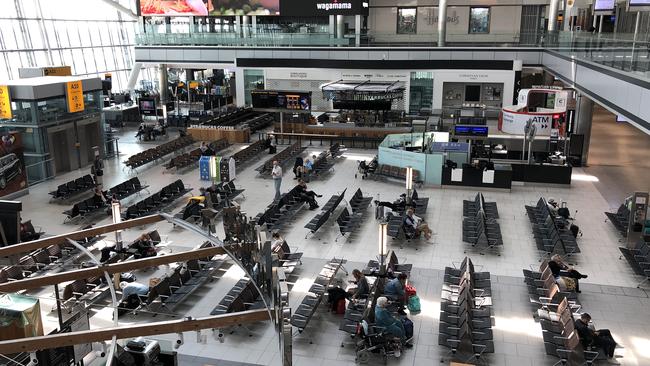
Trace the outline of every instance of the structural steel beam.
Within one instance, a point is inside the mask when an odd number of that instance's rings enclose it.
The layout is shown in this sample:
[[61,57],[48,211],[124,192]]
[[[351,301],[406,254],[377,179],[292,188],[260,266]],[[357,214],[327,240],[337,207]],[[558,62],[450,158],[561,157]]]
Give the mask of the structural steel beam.
[[94,267],[75,270],[55,274],[9,282],[0,284],[0,293],[9,293],[16,292],[21,290],[34,289],[79,279],[85,279],[97,276],[103,276],[105,271],[111,275],[141,269],[178,262],[185,262],[194,259],[204,258],[227,253],[222,247],[210,247],[208,248],[198,249],[184,252],[142,259],[132,260],[119,263],[105,265]]
[[191,331],[198,331],[204,329],[223,328],[237,325],[271,320],[267,309],[260,309],[203,318],[159,322],[121,327],[104,328],[42,336],[0,342],[0,354],[11,354],[21,352],[26,352],[84,344],[109,340],[114,336],[118,339],[123,339],[144,336],[179,333]]
[[126,221],[119,223],[100,226],[92,228],[50,237],[0,248],[0,257],[7,257],[13,255],[30,252],[39,249],[45,248],[51,245],[60,244],[64,244],[66,239],[79,240],[84,238],[113,232],[118,230],[122,230],[145,225],[166,220],[161,216],[156,214]]

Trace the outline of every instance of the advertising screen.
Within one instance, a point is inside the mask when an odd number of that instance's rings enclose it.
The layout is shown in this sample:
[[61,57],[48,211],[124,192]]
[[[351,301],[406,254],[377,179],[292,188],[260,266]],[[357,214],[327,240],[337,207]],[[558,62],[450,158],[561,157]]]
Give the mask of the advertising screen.
[[23,147],[20,133],[11,132],[6,134],[0,135],[0,197],[19,191],[27,187],[27,182],[25,170],[23,151]]
[[614,11],[616,3],[616,0],[596,0],[594,6],[594,11],[599,12],[609,12]]
[[191,16],[254,15],[279,15],[280,11],[280,0],[139,0],[139,7],[140,15],[147,16]]
[[367,15],[369,12],[369,0],[281,0],[280,9],[280,13],[284,16],[317,16],[340,15]]
[[650,0],[629,0],[629,8],[632,10],[641,10],[641,8],[643,8],[642,10],[650,10]]
[[311,92],[305,92],[280,91],[264,90],[255,90],[251,92],[253,108],[264,109],[274,109],[300,111],[311,111]]
[[146,115],[155,115],[156,113],[156,101],[153,99],[145,99],[143,98],[139,100],[139,105],[140,113]]

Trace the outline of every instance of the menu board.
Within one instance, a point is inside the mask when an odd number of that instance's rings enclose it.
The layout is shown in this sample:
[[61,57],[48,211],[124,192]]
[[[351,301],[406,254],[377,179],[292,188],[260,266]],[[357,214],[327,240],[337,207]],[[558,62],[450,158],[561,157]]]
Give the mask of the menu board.
[[66,92],[67,108],[69,113],[73,113],[80,112],[84,110],[84,103],[83,92],[82,81],[77,81],[66,82]]
[[290,110],[295,111],[311,111],[311,92],[275,91],[277,90],[253,90],[251,92],[253,108],[264,109]]
[[12,119],[12,111],[10,95],[8,86],[4,85],[0,85],[0,119]]
[[280,15],[280,0],[139,0],[138,8],[141,16],[225,16],[248,15]]

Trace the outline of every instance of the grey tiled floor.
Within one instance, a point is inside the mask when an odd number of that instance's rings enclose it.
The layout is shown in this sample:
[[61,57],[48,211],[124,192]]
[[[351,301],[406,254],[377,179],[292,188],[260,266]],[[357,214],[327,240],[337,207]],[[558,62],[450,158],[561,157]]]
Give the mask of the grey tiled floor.
[[[584,310],[590,312],[599,328],[610,328],[625,350],[624,365],[650,365],[650,302],[646,292],[635,288],[637,281],[625,262],[618,260],[619,237],[610,223],[606,223],[603,212],[613,207],[594,185],[594,175],[576,168],[573,185],[568,188],[537,186],[514,186],[511,192],[484,192],[486,200],[498,202],[504,242],[500,255],[468,251],[474,262],[493,274],[496,353],[488,357],[491,365],[552,365],[556,360],[545,356],[539,325],[533,321],[521,275],[522,268],[537,264],[538,258],[523,205],[532,204],[541,196],[567,201],[584,233],[579,242],[583,252],[575,259],[577,268],[590,276],[582,284]],[[416,243],[400,249],[399,243],[389,242],[403,262],[413,263],[415,269],[411,277],[422,299],[423,312],[414,317],[416,345],[398,360],[389,360],[394,365],[431,365],[438,362],[446,350],[437,345],[438,318],[442,269],[463,258],[467,247],[461,240],[462,200],[473,198],[475,190],[423,188],[418,193],[431,199],[426,219],[436,234],[432,243]],[[365,223],[352,238],[335,241],[338,229],[334,223],[328,223],[313,237],[306,239],[304,225],[316,214],[303,209],[284,233],[289,244],[305,253],[304,265],[297,269],[290,303],[297,304],[326,260],[336,256],[349,259],[348,270],[363,265],[377,253],[377,224],[370,209]],[[265,323],[252,326],[254,333],[252,338],[242,329],[236,329],[222,345],[209,336],[206,344],[197,343],[195,334],[185,334],[185,344],[178,351],[184,355],[236,362],[271,365],[279,365],[279,351],[273,328]],[[294,361],[296,365],[345,365],[354,363],[354,354],[350,347],[340,347],[346,336],[338,330],[339,318],[321,309],[304,334],[297,335],[294,340]],[[336,165],[334,174],[310,184],[311,188],[324,195],[321,202],[348,187],[347,199],[359,186],[366,194],[386,200],[394,200],[403,190],[403,184],[368,181],[353,178],[358,160],[372,158],[373,150],[349,150]],[[62,212],[70,206],[46,203],[49,192],[62,182],[80,176],[84,172],[69,173],[54,180],[31,188],[31,194],[23,198],[23,216],[53,235],[77,229],[82,224],[64,225]],[[220,278],[191,297],[177,312],[197,317],[206,316],[243,273],[235,266],[225,265]],[[255,178],[254,168],[269,156],[261,155],[254,163],[239,169],[237,183],[246,189],[245,198],[240,200],[243,210],[252,216],[264,209],[273,196],[272,181]],[[180,178],[195,189],[206,184],[199,182],[197,169],[182,175],[164,173],[163,165],[143,167],[136,174],[155,191],[171,181]],[[132,154],[150,146],[134,143],[133,133],[127,132],[120,141],[121,158],[106,162],[105,186],[111,186],[128,178],[120,162]],[[163,223],[145,229],[157,228],[171,240],[173,252],[190,249],[200,242],[199,238]],[[56,328],[56,316],[48,312],[53,302],[51,288],[40,292],[46,330]],[[110,309],[97,309],[91,321],[92,327],[111,326]],[[120,319],[122,327],[139,322],[166,320],[164,316],[153,318],[145,314]],[[162,266],[158,269],[137,273],[139,281],[168,271]],[[124,231],[124,241],[133,240],[145,227]],[[289,190],[294,184],[290,173],[286,172],[282,190]],[[305,153],[310,155],[323,149],[313,145]],[[172,342],[175,334],[160,338]],[[124,205],[135,202],[140,198],[131,198]],[[235,151],[243,146],[234,146],[229,151]],[[101,223],[109,223],[109,218],[102,218]],[[180,201],[174,211],[181,207]]]

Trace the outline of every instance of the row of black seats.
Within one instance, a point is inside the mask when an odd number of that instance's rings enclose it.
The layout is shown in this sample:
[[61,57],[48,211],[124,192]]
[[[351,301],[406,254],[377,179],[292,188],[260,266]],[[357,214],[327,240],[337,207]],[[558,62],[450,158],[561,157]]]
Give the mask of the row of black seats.
[[338,206],[343,199],[347,188],[341,194],[332,196],[325,205],[321,209],[321,211],[305,225],[305,228],[309,230],[312,235],[321,228],[328,220],[331,216],[334,211]]
[[128,207],[124,216],[126,220],[144,216],[160,210],[165,206],[191,191],[191,189],[187,189],[182,181],[180,179],[160,189],[160,191],[133,205]]
[[529,220],[532,224],[534,237],[538,250],[547,254],[559,254],[572,255],[580,252],[575,236],[570,232],[570,223],[562,217],[553,215],[544,199],[541,197],[535,206],[525,206]]
[[503,241],[500,226],[496,221],[496,219],[490,219],[486,213],[482,210],[477,210],[472,217],[465,217],[462,224],[463,230],[462,237],[464,242],[472,244],[472,246],[479,247],[493,248],[499,246],[503,246]]
[[322,300],[327,290],[337,273],[346,262],[346,260],[342,259],[333,258],[322,268],[317,277],[300,304],[293,313],[290,322],[294,326],[301,332],[305,329]]
[[255,306],[259,298],[259,294],[251,280],[247,278],[243,278],[238,281],[228,293],[210,313],[212,315],[221,315],[229,313],[234,313],[249,310]]
[[257,215],[254,220],[259,225],[267,224],[268,229],[272,231],[280,229],[291,220],[296,213],[303,207],[305,203],[301,196],[301,189],[297,186],[283,195],[278,201],[270,204],[264,212]]
[[646,242],[642,242],[635,248],[618,247],[619,249],[635,273],[637,275],[643,278],[641,282],[637,284],[638,289],[646,282],[650,281],[650,243]]
[[[472,358],[479,362],[484,353],[494,353],[494,347],[492,327],[491,290],[490,272],[475,272],[473,264],[469,258],[465,257],[459,268],[446,267],[444,277],[439,328],[439,336],[438,343],[443,346],[448,347],[453,355],[464,354],[470,354]],[[467,338],[470,340],[469,344],[462,341]]]
[[247,146],[245,149],[239,151],[232,155],[232,157],[235,161],[237,165],[241,164],[256,156],[262,151],[267,148],[266,142],[262,140],[259,140]]
[[95,188],[95,183],[91,175],[86,175],[58,186],[56,191],[50,192],[48,193],[56,199],[66,199],[72,196],[86,191]]
[[300,153],[305,149],[302,147],[300,142],[296,142],[267,160],[264,164],[255,169],[258,172],[265,177],[271,177],[271,172],[273,168],[273,161],[277,161],[280,166],[284,166],[288,162],[296,157]]
[[138,177],[134,177],[109,189],[108,192],[109,198],[114,196],[119,200],[126,198],[130,196],[148,188],[148,185],[142,185]]
[[[66,216],[66,222],[92,214],[96,213],[108,207],[103,198],[96,195],[93,196],[82,201],[74,204],[72,208],[63,212]],[[109,189],[106,193],[110,199],[114,196],[119,200],[120,200],[146,189],[149,186],[143,186],[137,177],[129,179],[129,180]]]
[[[177,267],[169,273],[157,284],[150,289],[147,295],[140,295],[140,306],[135,310],[144,309],[148,311],[161,311],[174,312],[175,308],[180,305],[184,301],[199,288],[214,279],[215,273],[224,262],[213,257],[200,258],[188,261],[183,265]],[[199,246],[198,249],[208,248],[214,245],[207,242]]]
[[474,200],[463,200],[463,216],[468,217],[475,216],[478,211],[483,211],[488,219],[498,219],[499,215],[497,206],[496,202],[486,202],[482,193],[477,193]]
[[174,140],[136,154],[128,158],[124,163],[128,168],[134,169],[161,158],[167,155],[180,150],[194,143],[192,136],[182,136]]
[[[183,169],[198,162],[203,154],[202,150],[198,148],[187,153],[177,156],[173,158],[165,165],[165,169],[168,170],[175,168],[178,170]],[[208,144],[208,148],[214,153],[218,152],[230,146],[229,142],[225,139],[221,139],[212,142]]]
[[350,212],[346,206],[337,217],[337,223],[339,227],[340,236],[335,239],[337,242],[339,238],[352,233],[362,224],[366,211],[372,200],[372,197],[364,197],[360,188],[359,187],[349,202],[352,212]]
[[630,210],[625,204],[621,204],[618,209],[616,213],[609,212],[605,212],[605,214],[615,227],[619,231],[623,237],[627,237],[630,215]]

